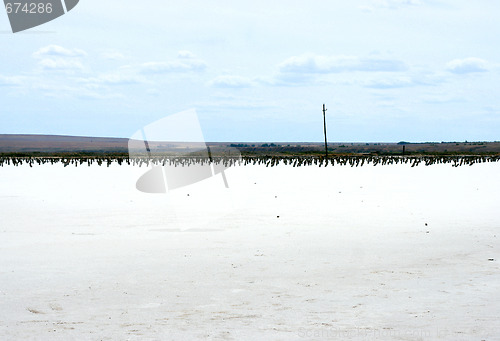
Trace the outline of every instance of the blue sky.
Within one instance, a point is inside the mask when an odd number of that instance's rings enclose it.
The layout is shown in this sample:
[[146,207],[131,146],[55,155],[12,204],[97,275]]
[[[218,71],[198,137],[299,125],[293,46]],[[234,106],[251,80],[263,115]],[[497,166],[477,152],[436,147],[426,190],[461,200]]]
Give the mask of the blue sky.
[[129,137],[142,126],[171,114],[193,108],[197,110],[206,141],[322,141],[322,104],[327,103],[328,141],[364,142],[500,140],[500,20],[500,2],[488,0],[446,0],[260,1],[216,1],[82,0],[71,12],[49,23],[22,33],[11,34],[6,12],[0,10],[0,133],[64,134],[71,135]]

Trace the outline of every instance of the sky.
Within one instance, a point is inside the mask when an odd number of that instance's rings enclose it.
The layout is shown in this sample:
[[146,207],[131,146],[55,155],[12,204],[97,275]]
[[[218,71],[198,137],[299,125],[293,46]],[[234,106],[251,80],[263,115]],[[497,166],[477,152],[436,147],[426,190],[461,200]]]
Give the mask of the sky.
[[500,19],[500,2],[488,0],[357,0],[346,1],[308,0],[241,1],[227,0],[155,0],[82,0],[71,12],[48,23],[23,32],[12,34],[6,12],[0,9],[0,134],[48,134],[90,136],[131,137],[141,127],[183,110],[196,109],[206,141],[226,141],[323,142],[323,102],[327,107],[328,140],[332,142],[500,141]]

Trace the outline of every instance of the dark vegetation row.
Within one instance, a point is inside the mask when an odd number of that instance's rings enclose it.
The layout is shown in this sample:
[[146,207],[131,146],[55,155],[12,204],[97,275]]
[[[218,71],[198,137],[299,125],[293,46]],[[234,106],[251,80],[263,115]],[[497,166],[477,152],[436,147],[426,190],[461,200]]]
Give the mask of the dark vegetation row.
[[500,155],[413,155],[400,156],[380,155],[336,155],[327,157],[323,156],[283,156],[261,155],[255,156],[244,155],[240,157],[207,157],[199,156],[183,157],[179,156],[166,158],[158,157],[131,158],[127,156],[111,155],[91,156],[0,156],[0,166],[8,165],[19,166],[25,164],[30,166],[46,164],[62,164],[66,167],[70,165],[77,166],[97,164],[109,166],[114,163],[140,166],[159,165],[165,165],[188,166],[194,164],[201,164],[212,162],[228,167],[236,164],[241,165],[264,165],[268,168],[282,164],[295,167],[312,165],[321,166],[332,166],[339,165],[355,167],[366,165],[410,164],[412,167],[422,164],[427,166],[435,164],[451,164],[456,167],[466,165],[470,166],[477,163],[496,162],[500,161]]

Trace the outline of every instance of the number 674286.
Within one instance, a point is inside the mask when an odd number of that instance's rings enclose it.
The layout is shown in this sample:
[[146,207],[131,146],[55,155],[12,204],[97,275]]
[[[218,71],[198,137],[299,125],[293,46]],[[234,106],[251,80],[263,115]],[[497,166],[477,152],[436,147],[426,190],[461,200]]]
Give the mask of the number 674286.
[[52,13],[52,3],[25,3],[24,5],[21,3],[6,3],[5,7],[8,14],[15,13],[35,14]]

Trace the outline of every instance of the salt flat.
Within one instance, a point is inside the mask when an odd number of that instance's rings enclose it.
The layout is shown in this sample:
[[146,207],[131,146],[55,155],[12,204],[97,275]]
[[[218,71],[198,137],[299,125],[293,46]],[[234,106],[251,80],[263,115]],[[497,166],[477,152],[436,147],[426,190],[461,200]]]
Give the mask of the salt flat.
[[479,164],[455,168],[445,165],[411,167],[407,165],[348,167],[279,167],[247,166],[227,170],[230,189],[225,189],[220,176],[164,195],[143,194],[135,189],[135,181],[147,169],[128,166],[84,167],[53,165],[0,168],[0,340],[179,340],[183,339],[250,340],[500,340],[500,223],[498,195],[500,191],[500,164]]

